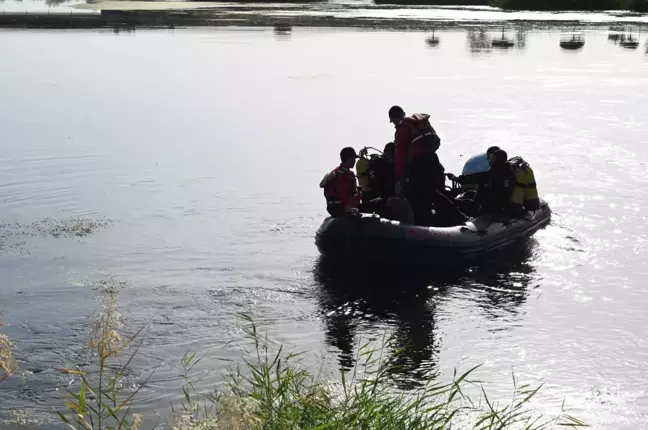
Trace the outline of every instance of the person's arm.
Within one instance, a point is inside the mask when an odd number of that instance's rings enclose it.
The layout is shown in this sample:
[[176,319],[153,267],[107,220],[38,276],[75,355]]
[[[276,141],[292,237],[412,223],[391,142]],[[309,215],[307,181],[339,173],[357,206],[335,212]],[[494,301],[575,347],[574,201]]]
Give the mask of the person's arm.
[[456,181],[463,185],[464,184],[489,184],[491,177],[490,172],[487,171],[485,172],[476,173],[468,175],[463,175],[456,177]]

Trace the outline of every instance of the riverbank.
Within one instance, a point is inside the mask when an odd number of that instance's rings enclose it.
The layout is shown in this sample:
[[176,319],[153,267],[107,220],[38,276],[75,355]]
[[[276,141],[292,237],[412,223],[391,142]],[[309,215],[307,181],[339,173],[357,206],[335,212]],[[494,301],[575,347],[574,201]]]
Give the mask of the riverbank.
[[[362,28],[398,30],[428,30],[433,27],[437,29],[458,27],[473,28],[500,27],[504,25],[522,25],[528,30],[538,29],[561,28],[569,29],[621,25],[648,26],[648,17],[640,14],[615,14],[606,12],[599,15],[559,14],[549,13],[545,15],[503,12],[491,8],[470,10],[449,8],[429,9],[404,9],[409,13],[403,17],[403,11],[387,7],[360,8],[356,7],[329,10],[324,7],[314,10],[301,8],[297,6],[287,6],[278,10],[250,5],[235,7],[199,7],[197,3],[187,3],[187,9],[181,8],[178,2],[165,5],[161,2],[99,2],[101,3],[78,6],[75,13],[0,13],[0,28],[83,29],[104,28],[119,31],[143,28],[210,27],[240,26],[245,27],[274,27],[279,31],[285,32],[294,27],[317,27]],[[459,14],[466,14],[460,19],[455,18]]]
[[504,10],[547,11],[591,11],[624,10],[639,12],[648,12],[648,0],[570,0],[566,1],[560,0],[374,0],[375,4],[384,5],[394,4],[399,5],[421,5],[430,6],[449,5],[484,6],[490,6],[500,8]]

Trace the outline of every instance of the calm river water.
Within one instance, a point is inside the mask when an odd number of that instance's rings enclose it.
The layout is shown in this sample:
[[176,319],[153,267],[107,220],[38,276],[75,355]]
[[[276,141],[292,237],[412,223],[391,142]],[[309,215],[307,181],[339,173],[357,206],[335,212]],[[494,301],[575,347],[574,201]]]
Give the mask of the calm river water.
[[[518,47],[507,51],[485,49],[484,38],[499,34],[457,29],[438,32],[439,47],[427,47],[423,33],[296,29],[288,36],[276,36],[268,29],[203,29],[112,34],[108,31],[0,31],[0,281],[0,306],[21,367],[15,376],[0,385],[0,415],[6,419],[16,410],[28,410],[40,420],[60,402],[64,390],[79,383],[58,368],[88,364],[85,348],[92,314],[100,311],[102,291],[113,288],[128,332],[144,326],[143,347],[125,384],[143,384],[140,404],[167,417],[170,403],[180,401],[180,359],[187,350],[206,355],[202,365],[213,370],[202,385],[216,384],[228,361],[242,356],[241,312],[249,312],[279,341],[314,354],[309,360],[316,366],[321,352],[329,369],[351,362],[354,347],[388,333],[406,349],[402,380],[413,384],[438,370],[441,379],[450,377],[454,368],[464,369],[484,363],[478,374],[494,397],[510,398],[512,370],[522,382],[545,383],[537,408],[554,412],[564,398],[573,413],[599,429],[648,429],[647,254],[648,66],[644,36],[637,51],[608,42],[606,29],[586,31],[586,47],[574,53],[559,49],[559,31],[517,32]],[[359,267],[353,274],[319,261],[313,234],[326,214],[318,180],[337,163],[341,146],[382,146],[393,137],[386,110],[393,104],[429,113],[443,140],[439,155],[449,171],[459,171],[466,157],[494,144],[528,160],[535,168],[540,192],[555,211],[553,222],[523,246],[465,270],[449,273],[384,274]]]

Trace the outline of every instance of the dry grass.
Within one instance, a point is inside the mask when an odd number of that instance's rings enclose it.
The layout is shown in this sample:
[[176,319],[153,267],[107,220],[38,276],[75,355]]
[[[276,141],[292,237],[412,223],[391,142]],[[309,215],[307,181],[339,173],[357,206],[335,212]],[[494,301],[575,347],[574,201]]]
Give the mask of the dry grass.
[[117,295],[120,289],[111,287],[113,283],[109,282],[99,289],[102,299],[102,310],[93,321],[88,346],[89,350],[93,352],[98,362],[98,371],[90,375],[81,369],[63,369],[64,373],[76,376],[80,379],[79,392],[69,392],[70,397],[66,403],[67,413],[58,413],[60,419],[72,429],[99,430],[139,430],[143,417],[139,414],[132,413],[131,408],[139,389],[127,393],[119,383],[139,348],[135,348],[131,355],[127,355],[125,363],[122,363],[122,356],[132,345],[139,332],[129,338],[121,332],[123,326],[121,316],[117,310]]

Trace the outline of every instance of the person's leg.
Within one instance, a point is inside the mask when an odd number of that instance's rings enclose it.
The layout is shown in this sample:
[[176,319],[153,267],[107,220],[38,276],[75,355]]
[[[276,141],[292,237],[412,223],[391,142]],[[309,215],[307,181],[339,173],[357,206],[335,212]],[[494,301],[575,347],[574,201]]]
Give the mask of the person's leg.
[[409,179],[407,187],[407,199],[413,211],[414,221],[416,225],[429,225],[431,215],[432,205],[430,193],[430,189],[432,185],[430,181],[430,172],[426,157],[419,155],[412,160],[409,165]]
[[426,203],[424,197],[420,191],[420,190],[414,187],[410,187],[408,193],[407,200],[412,210],[415,225],[424,225],[428,221],[426,213]]

